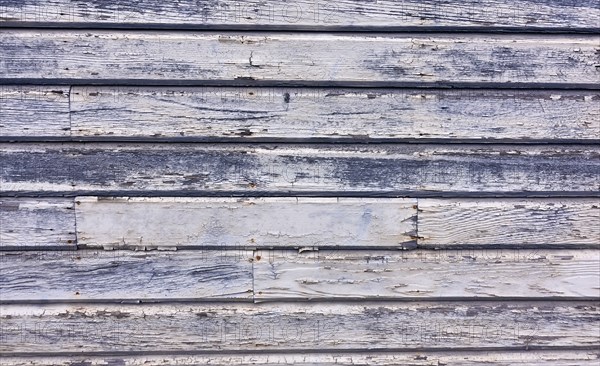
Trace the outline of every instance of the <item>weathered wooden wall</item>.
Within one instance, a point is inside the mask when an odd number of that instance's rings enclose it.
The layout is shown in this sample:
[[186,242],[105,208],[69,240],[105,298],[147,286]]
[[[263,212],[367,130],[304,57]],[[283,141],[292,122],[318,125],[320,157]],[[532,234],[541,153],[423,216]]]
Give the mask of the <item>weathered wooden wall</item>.
[[449,0],[234,1],[0,0],[0,365],[305,365],[598,365],[600,354],[600,10],[597,1]]

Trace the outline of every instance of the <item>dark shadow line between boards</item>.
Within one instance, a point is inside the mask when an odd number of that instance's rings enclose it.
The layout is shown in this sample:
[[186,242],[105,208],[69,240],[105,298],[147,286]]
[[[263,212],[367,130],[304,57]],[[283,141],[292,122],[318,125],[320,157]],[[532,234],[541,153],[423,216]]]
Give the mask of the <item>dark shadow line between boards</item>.
[[295,197],[326,198],[346,197],[369,198],[493,198],[600,198],[600,191],[579,191],[567,192],[563,191],[525,192],[457,192],[439,191],[432,192],[416,191],[358,191],[354,192],[340,191],[325,192],[321,191],[248,191],[182,190],[167,191],[145,190],[76,190],[72,191],[0,191],[0,198],[72,198],[80,196],[115,197],[223,197],[242,198],[257,197],[280,197],[284,198]]
[[456,138],[384,138],[354,137],[335,137],[291,138],[281,137],[277,138],[261,137],[252,137],[250,132],[241,132],[235,137],[145,137],[109,136],[71,137],[49,136],[0,136],[0,143],[95,143],[122,143],[145,144],[204,144],[276,144],[285,145],[298,144],[313,145],[317,144],[328,145],[417,145],[421,144],[462,145],[479,145],[483,144],[487,146],[504,145],[543,145],[547,146],[556,145],[600,145],[600,139],[520,139],[486,138],[482,139]]
[[429,26],[371,26],[367,25],[361,26],[351,25],[347,26],[331,25],[257,24],[218,24],[194,23],[183,24],[179,23],[160,23],[92,22],[49,22],[27,21],[1,21],[0,29],[17,30],[25,29],[38,30],[49,30],[104,31],[108,30],[121,31],[151,31],[162,32],[166,31],[181,32],[209,32],[213,31],[228,32],[251,32],[255,33],[266,32],[277,34],[285,33],[312,34],[324,33],[331,34],[352,34],[371,35],[395,33],[400,34],[471,34],[491,35],[496,34],[553,35],[595,35],[600,34],[600,27],[553,27],[511,26],[507,25],[501,26],[469,26],[451,25]]
[[358,89],[369,88],[420,89],[443,89],[447,90],[460,89],[476,90],[483,89],[506,90],[547,90],[566,91],[575,90],[596,91],[600,90],[600,83],[559,83],[537,82],[453,82],[449,81],[431,82],[407,81],[381,81],[323,80],[259,80],[252,77],[240,77],[233,79],[212,80],[200,79],[131,79],[121,78],[117,79],[61,78],[6,78],[0,77],[0,85],[8,85],[12,86],[25,85],[50,86],[91,86],[166,87],[262,87],[332,88],[354,88]]
[[8,306],[15,305],[49,305],[72,304],[92,305],[96,304],[109,305],[141,306],[148,305],[152,306],[171,305],[224,305],[241,306],[250,304],[259,306],[263,305],[268,306],[276,304],[296,304],[300,303],[308,305],[313,304],[341,304],[345,303],[366,305],[389,304],[434,303],[463,303],[467,304],[508,303],[534,304],[539,303],[550,304],[555,303],[559,304],[564,303],[571,304],[575,307],[583,304],[593,304],[600,307],[600,297],[587,296],[581,297],[572,296],[568,297],[511,297],[507,296],[486,298],[480,297],[406,297],[402,298],[384,297],[331,297],[309,298],[279,298],[275,297],[265,298],[257,298],[250,293],[247,298],[165,298],[125,299],[120,298],[108,299],[68,299],[4,300],[0,301],[0,305]]
[[585,351],[598,352],[598,345],[574,346],[539,346],[526,344],[522,346],[490,347],[399,347],[361,348],[295,348],[254,350],[246,349],[223,349],[216,351],[208,349],[204,350],[184,351],[180,350],[136,351],[122,351],[62,352],[17,352],[13,353],[5,352],[0,352],[0,356],[5,357],[100,357],[154,356],[164,356],[171,357],[175,356],[212,355],[253,355],[284,354],[313,354],[350,353],[354,355],[380,353],[392,353],[396,354],[411,353],[458,353],[471,352],[478,354],[492,352],[539,351],[557,352],[564,351]]
[[465,252],[465,256],[473,251],[500,250],[512,251],[525,250],[535,251],[548,250],[556,251],[565,250],[600,250],[600,244],[514,244],[508,245],[498,244],[482,245],[484,244],[470,245],[466,244],[442,245],[437,246],[432,244],[422,245],[374,246],[292,246],[249,246],[233,245],[229,246],[215,245],[208,245],[164,246],[156,245],[138,246],[130,245],[110,247],[110,249],[95,246],[79,245],[74,243],[62,245],[40,245],[36,246],[10,245],[0,247],[0,253],[23,252],[66,252],[105,251],[109,253],[114,251],[167,253],[208,251],[225,252],[256,251],[260,252],[281,251],[298,253],[299,251],[306,252],[333,251],[366,252],[371,253],[396,251],[402,253],[431,251],[433,253],[442,253],[450,251]]

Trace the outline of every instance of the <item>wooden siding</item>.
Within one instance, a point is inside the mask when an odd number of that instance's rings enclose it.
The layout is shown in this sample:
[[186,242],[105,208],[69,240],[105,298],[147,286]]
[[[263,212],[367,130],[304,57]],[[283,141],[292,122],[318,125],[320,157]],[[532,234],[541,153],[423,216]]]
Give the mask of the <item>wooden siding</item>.
[[415,30],[431,28],[451,30],[455,28],[472,29],[510,29],[524,31],[547,30],[580,31],[593,31],[598,29],[599,8],[594,0],[534,2],[523,0],[502,1],[498,0],[469,0],[453,3],[443,0],[381,0],[370,2],[355,0],[328,1],[300,0],[291,3],[274,0],[250,0],[246,1],[224,0],[217,2],[206,0],[180,0],[176,3],[153,0],[138,1],[134,4],[117,0],[101,1],[66,0],[26,1],[1,0],[0,23],[12,26],[90,27],[109,27],[204,28],[275,29],[311,30],[318,29],[356,29]]
[[580,245],[600,248],[600,199],[585,199],[504,199],[468,200],[464,199],[442,200],[431,199],[419,200],[419,226],[418,237],[420,246],[445,248],[458,245],[507,246],[523,247],[543,243],[549,248]]
[[105,199],[78,197],[77,202],[78,219],[77,224],[79,244],[86,247],[96,247],[179,248],[205,248],[209,247],[256,248],[282,247],[287,248],[342,247],[399,247],[415,244],[417,203],[416,199],[293,198],[212,199],[150,198]]
[[338,352],[362,350],[372,352],[387,350],[394,352],[477,348],[492,351],[502,347],[510,349],[587,347],[592,350],[600,340],[597,330],[600,315],[597,302],[488,302],[403,302],[391,304],[366,302],[356,303],[332,303],[205,304],[117,304],[3,305],[0,310],[5,339],[0,348],[3,353],[37,353],[57,349],[70,354],[80,352],[84,346],[87,352],[160,352],[171,353],[257,350],[261,351],[302,352],[313,350]]
[[370,299],[375,300],[484,298],[507,299],[594,299],[600,297],[600,252],[596,250],[450,250],[434,252],[424,250],[404,252],[378,251],[361,252],[342,250],[298,251],[280,250],[207,250],[179,252],[145,252],[119,251],[0,252],[1,274],[4,287],[1,302],[10,303],[21,301],[157,301],[233,299],[263,301],[286,299],[308,300],[321,299]]
[[70,87],[59,86],[0,85],[0,139],[18,138],[23,139],[30,139],[44,137],[65,138],[70,136]]
[[120,251],[34,252],[0,252],[0,256],[3,291],[0,302],[37,301],[133,301],[195,299],[252,299],[252,252],[221,252],[217,251],[186,253],[181,255],[177,253]]
[[234,1],[0,0],[0,365],[270,365],[596,365],[600,357],[600,49],[598,0],[468,0],[456,3],[445,0]]
[[38,248],[59,247],[65,249],[76,249],[75,218],[74,201],[69,199],[4,198],[0,197],[0,250],[34,247]]
[[289,88],[161,87],[88,87],[73,87],[71,98],[72,137],[77,138],[116,139],[167,139],[192,140],[224,139],[265,140],[280,139],[353,141],[360,140],[417,140],[438,139],[450,142],[461,140],[513,140],[518,141],[541,140],[597,140],[600,127],[600,95],[597,91],[531,90],[457,90]]
[[596,88],[598,75],[598,44],[596,35],[555,36],[525,35],[418,35],[375,35],[206,32],[198,33],[176,32],[46,30],[19,30],[7,29],[0,32],[0,43],[5,53],[0,66],[0,80],[39,83],[57,82],[72,84],[158,83],[171,84],[274,84],[362,86],[369,85],[408,86],[425,83],[434,86],[488,85],[500,83],[521,86],[538,86],[565,88]]
[[267,141],[314,140],[356,141],[365,140],[442,140],[452,142],[465,140],[482,141],[598,141],[600,125],[600,94],[596,91],[468,89],[457,90],[356,88],[186,87],[75,86],[71,90],[63,86],[8,86],[0,86],[0,109],[3,113],[0,138],[5,139],[47,138],[113,140],[233,140]]
[[221,365],[257,365],[344,366],[369,365],[377,366],[390,365],[430,366],[448,365],[481,366],[497,365],[502,366],[537,366],[541,364],[559,366],[596,366],[599,359],[598,353],[593,351],[566,351],[526,350],[522,351],[443,352],[425,351],[419,351],[399,353],[370,351],[368,354],[352,353],[346,351],[334,353],[294,353],[288,352],[284,354],[226,354],[222,352],[208,355],[154,356],[141,356],[121,355],[84,357],[80,356],[62,357],[15,357],[5,358],[1,361],[8,365],[19,366],[77,366],[84,362],[86,366],[105,366],[113,364],[125,366],[162,366],[166,365],[189,366],[212,364]]
[[133,143],[53,144],[36,143],[8,144],[0,144],[3,156],[2,167],[4,174],[0,182],[5,191],[20,194],[32,191],[75,195],[101,192],[105,195],[142,194],[208,195],[216,193],[242,195],[308,193],[338,196],[347,194],[434,195],[497,194],[566,194],[597,195],[599,189],[600,147],[596,145],[502,145],[411,144],[381,145],[209,144],[137,144]]
[[288,249],[311,250],[334,248],[345,249],[478,249],[489,250],[493,257],[502,250],[539,249],[599,249],[600,200],[596,198],[489,198],[485,199],[393,198],[356,198],[348,197],[326,198],[299,197],[277,198],[241,197],[237,198],[151,197],[103,197],[84,196],[72,198],[4,198],[0,201],[1,243],[0,250],[89,248],[150,250],[205,249]]
[[582,298],[596,299],[600,296],[600,252],[596,250],[585,251],[519,250],[492,251],[488,250],[447,250],[439,252],[423,251],[397,252],[375,252],[321,251],[317,253],[259,252],[263,260],[255,261],[254,272],[255,299],[259,301],[275,299],[340,299],[349,298],[358,299],[471,298]]

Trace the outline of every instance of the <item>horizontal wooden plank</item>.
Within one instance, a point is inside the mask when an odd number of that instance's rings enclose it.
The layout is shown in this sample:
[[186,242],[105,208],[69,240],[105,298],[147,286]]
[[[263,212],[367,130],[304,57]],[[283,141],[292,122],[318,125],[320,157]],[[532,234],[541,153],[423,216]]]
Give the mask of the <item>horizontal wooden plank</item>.
[[253,299],[260,301],[287,299],[311,299],[328,298],[387,300],[392,299],[467,299],[492,297],[509,299],[546,298],[553,299],[596,298],[600,296],[600,287],[598,283],[600,256],[597,250],[560,251],[540,250],[529,251],[517,250],[466,250],[393,252],[335,251],[301,252],[278,250],[258,250],[252,259],[252,252],[240,249],[232,251],[202,250],[179,252],[148,252],[83,250],[74,252],[0,252],[0,286],[3,303],[43,301],[170,301],[208,299]]
[[377,85],[404,86],[427,83],[438,85],[487,84],[503,83],[507,86],[536,85],[576,88],[597,88],[598,68],[599,63],[597,37],[592,35],[567,36],[563,35],[454,35],[384,34],[370,35],[201,32],[184,32],[41,30],[4,29],[0,34],[0,44],[4,54],[0,64],[0,81],[112,84],[121,83],[211,84],[330,84],[353,86]]
[[34,86],[12,85],[0,85],[0,138],[5,138],[10,136],[31,137],[35,136],[54,137],[70,137],[70,124],[69,87],[61,86]]
[[599,189],[600,147],[593,145],[431,145],[426,144],[380,145],[212,144],[126,144],[104,143],[82,144],[8,144],[0,144],[2,174],[0,183],[7,194],[33,192],[87,195],[97,193],[127,196],[167,194],[204,196],[217,193],[256,195],[269,194],[334,193],[336,197],[352,194],[426,195],[497,194],[531,195],[537,193],[563,195],[569,193],[597,195]]
[[460,250],[396,252],[332,251],[315,252],[258,251],[254,264],[254,282],[255,300],[260,301],[287,299],[371,299],[466,298],[600,298],[600,250]]
[[588,198],[590,199],[540,199],[530,200],[508,199],[501,200],[495,199],[476,200],[420,199],[418,205],[418,244],[422,247],[435,247],[488,245],[514,246],[543,245],[548,248],[566,246],[587,246],[599,248],[600,242],[600,199]]
[[201,251],[181,253],[173,252],[98,251],[85,250],[69,252],[62,251],[54,252],[48,251],[0,252],[0,290],[2,294],[0,301],[4,303],[27,301],[137,301],[195,299],[252,299],[252,252],[238,251],[229,252],[217,251]]
[[253,198],[245,199],[223,198],[115,198],[78,197],[76,209],[78,245],[88,247],[133,248],[196,247],[260,248],[279,247],[296,248],[311,247],[399,247],[416,244],[416,200],[406,199],[310,198]]
[[594,91],[502,90],[445,90],[353,89],[242,87],[234,88],[212,87],[103,87],[83,86],[74,88],[71,99],[73,136],[77,138],[107,138],[198,139],[241,138],[250,140],[271,139],[421,139],[583,140],[600,140],[600,94]]
[[537,366],[541,364],[559,366],[571,366],[575,365],[594,366],[598,364],[599,356],[597,352],[591,351],[569,351],[527,350],[529,351],[437,352],[400,352],[383,353],[368,351],[361,353],[355,353],[343,352],[322,354],[318,353],[252,354],[232,354],[184,355],[129,356],[125,355],[53,357],[3,357],[0,361],[0,365],[23,366],[106,366],[110,365],[131,366],[157,366],[172,365],[179,366],[216,365],[289,365],[312,366],[328,365],[345,366],[367,365],[382,366],[402,365],[419,366],[437,366],[441,365],[452,366],[459,365],[468,366],[483,365],[488,366],[492,364],[502,366],[516,365],[521,366]]
[[55,247],[66,249],[75,249],[76,234],[75,229],[75,213],[73,199],[66,199],[12,198],[0,197],[0,250],[12,250],[17,249]]
[[215,351],[296,351],[370,350],[411,351],[443,350],[461,348],[477,349],[511,347],[526,349],[540,347],[597,347],[600,343],[597,325],[600,318],[598,302],[488,302],[378,303],[349,303],[203,304],[146,304],[140,305],[100,304],[78,305],[5,305],[1,307],[0,316],[3,334],[0,350],[4,356],[16,353],[40,353],[119,352],[136,351],[139,355],[145,352],[164,353]]
[[285,28],[298,29],[379,28],[394,29],[438,27],[476,27],[486,29],[502,28],[515,29],[562,29],[570,31],[577,29],[597,29],[600,12],[594,0],[538,2],[519,0],[504,1],[496,0],[475,1],[471,0],[454,3],[438,0],[379,0],[371,3],[358,0],[330,1],[300,0],[290,3],[273,0],[251,0],[247,1],[225,0],[215,3],[210,1],[180,0],[176,3],[146,0],[133,3],[114,0],[110,1],[52,0],[23,2],[7,0],[1,0],[0,5],[0,24],[15,26],[49,25],[62,27],[77,26],[96,27],[100,26],[139,27],[185,27],[204,28],[221,27],[245,29]]
[[78,247],[116,249],[160,249],[226,247],[233,248],[312,248],[316,247],[375,248],[414,248],[417,244],[421,248],[504,248],[508,249],[531,248],[598,248],[600,204],[597,198],[511,199],[419,199],[417,221],[417,199],[349,198],[206,198],[161,197],[151,198],[80,197],[73,199],[4,198],[0,199],[0,250],[39,248],[74,249]]

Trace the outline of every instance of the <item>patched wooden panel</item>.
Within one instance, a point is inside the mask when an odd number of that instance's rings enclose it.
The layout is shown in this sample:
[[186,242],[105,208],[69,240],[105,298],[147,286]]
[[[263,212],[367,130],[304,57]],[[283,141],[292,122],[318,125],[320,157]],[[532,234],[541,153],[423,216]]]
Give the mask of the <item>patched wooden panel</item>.
[[401,299],[424,298],[587,298],[594,299],[600,297],[600,251],[593,250],[474,250],[413,251],[401,252],[328,251],[324,250],[312,252],[272,251],[258,251],[254,264],[254,288],[256,301],[287,299]]
[[8,250],[32,248],[50,248],[75,249],[76,245],[75,222],[75,215],[73,199],[14,198],[0,197],[0,250]]
[[524,200],[515,199],[457,200],[419,199],[418,228],[418,246],[431,247],[442,247],[468,245],[477,245],[486,246],[491,245],[521,247],[533,245],[548,247],[588,246],[599,248],[600,242],[600,200],[592,198],[586,199],[546,199]]
[[209,144],[125,144],[105,143],[83,144],[22,144],[0,144],[3,172],[0,182],[5,192],[84,193],[113,192],[161,195],[165,193],[204,196],[221,192],[255,195],[265,193],[289,194],[317,192],[341,195],[352,193],[424,196],[428,195],[495,194],[501,193],[522,195],[575,193],[595,196],[599,190],[600,148],[594,145],[431,145],[425,144],[381,145]]
[[289,248],[342,247],[401,247],[416,244],[416,199],[300,198],[127,198],[110,198],[80,197],[76,199],[78,244],[89,247],[163,248],[168,247],[184,248],[201,247],[254,248],[285,247]]
[[457,365],[468,366],[487,366],[491,365],[506,366],[537,366],[541,364],[559,366],[594,366],[598,364],[599,356],[597,352],[584,350],[564,351],[532,350],[517,351],[471,352],[442,352],[422,351],[382,353],[365,349],[364,353],[356,353],[342,352],[321,354],[315,353],[233,354],[195,355],[156,355],[132,356],[124,355],[53,357],[3,357],[2,364],[17,366],[107,366],[111,365],[128,366],[162,366],[167,365],[186,366],[209,365],[255,365],[344,366],[368,365],[379,366],[396,366],[400,365],[423,366]]
[[239,351],[251,349],[255,351],[279,350],[288,352],[318,349],[322,352],[332,350],[382,349],[398,351],[461,348],[497,349],[501,347],[521,348],[552,347],[597,347],[600,343],[597,327],[600,316],[598,302],[485,302],[325,303],[227,304],[155,304],[135,305],[103,304],[49,305],[2,305],[0,313],[4,334],[0,349],[4,354],[20,352],[81,352],[83,346],[87,352],[160,352]]
[[252,253],[240,250],[231,252],[217,251],[165,252],[103,251],[83,250],[73,252],[53,251],[0,252],[0,282],[1,302],[46,301],[128,301],[133,302],[166,300],[233,299],[252,300]]
[[[38,86],[16,85],[0,85],[0,138],[13,137],[70,137],[70,122],[69,87],[61,86]],[[0,59],[1,64],[4,57],[4,53]]]
[[71,100],[73,135],[77,137],[113,139],[117,138],[196,139],[240,138],[246,140],[289,139],[329,139],[336,140],[392,139],[555,140],[600,140],[600,94],[594,91],[498,90],[433,90],[297,88],[243,87],[234,88],[212,87],[103,87],[83,86],[73,88]]
[[180,0],[176,2],[166,2],[158,0],[145,0],[133,2],[113,0],[107,1],[59,0],[27,1],[1,0],[0,5],[0,25],[11,26],[23,26],[50,25],[54,26],[121,27],[224,28],[253,29],[358,29],[415,30],[437,27],[528,30],[561,29],[565,31],[590,30],[598,29],[597,20],[600,16],[597,3],[592,0],[535,2],[522,0],[501,1],[497,0],[469,0],[453,3],[443,0],[380,0],[368,2],[357,0],[329,1],[319,0],[297,0],[292,3],[273,0],[250,0],[242,2],[235,0]]
[[372,85],[405,86],[426,83],[448,86],[499,83],[527,86],[531,85],[597,88],[599,55],[597,37],[593,35],[485,35],[479,34],[457,35],[379,34],[375,35],[355,34],[216,33],[78,30],[31,30],[5,29],[0,34],[0,42],[4,55],[0,64],[0,81],[83,83],[137,83],[144,82],[178,84],[206,83],[268,84],[318,84],[355,86]]

